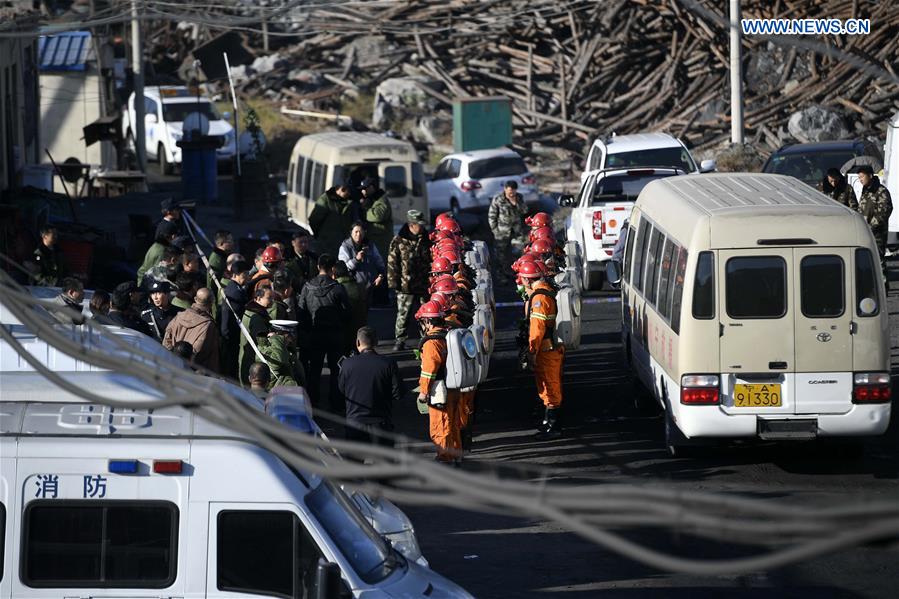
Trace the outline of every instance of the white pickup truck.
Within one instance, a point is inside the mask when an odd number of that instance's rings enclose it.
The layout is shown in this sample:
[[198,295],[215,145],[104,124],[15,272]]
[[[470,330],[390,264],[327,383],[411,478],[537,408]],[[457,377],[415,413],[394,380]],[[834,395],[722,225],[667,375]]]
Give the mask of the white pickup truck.
[[[236,150],[235,133],[232,125],[217,112],[212,102],[183,86],[147,86],[144,91],[146,156],[150,159],[157,161],[161,174],[170,174],[181,161],[181,148],[176,144],[184,136],[184,122],[188,115],[199,113],[203,117],[195,119],[203,122],[202,130],[205,135],[222,137],[222,144],[217,150],[217,160],[221,162],[233,160]],[[134,148],[135,95],[132,93],[123,112],[122,121],[122,129],[129,147]]]

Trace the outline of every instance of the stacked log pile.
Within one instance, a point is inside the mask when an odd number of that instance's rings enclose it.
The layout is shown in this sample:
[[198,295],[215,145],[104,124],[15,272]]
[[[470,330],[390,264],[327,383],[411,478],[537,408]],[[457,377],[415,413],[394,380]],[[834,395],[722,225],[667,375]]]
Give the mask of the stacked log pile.
[[[385,78],[419,74],[439,84],[425,90],[444,103],[458,96],[505,96],[512,98],[516,143],[538,142],[582,155],[586,140],[611,132],[666,131],[682,138],[695,149],[718,148],[729,141],[729,44],[726,3],[708,0],[411,0],[403,1],[301,6],[266,23],[267,31],[298,34],[298,38],[275,36],[272,49],[283,58],[277,67],[241,83],[247,92],[264,93],[289,104],[304,100],[329,102],[344,90],[372,90]],[[871,34],[857,36],[743,37],[746,141],[770,151],[790,139],[785,127],[789,114],[815,104],[840,111],[852,137],[883,136],[883,127],[899,105],[899,3],[860,0],[743,0],[743,18],[871,18]],[[260,54],[261,34],[250,33],[247,42]],[[322,83],[312,87],[300,75],[316,72]],[[358,40],[372,41],[373,52]]]

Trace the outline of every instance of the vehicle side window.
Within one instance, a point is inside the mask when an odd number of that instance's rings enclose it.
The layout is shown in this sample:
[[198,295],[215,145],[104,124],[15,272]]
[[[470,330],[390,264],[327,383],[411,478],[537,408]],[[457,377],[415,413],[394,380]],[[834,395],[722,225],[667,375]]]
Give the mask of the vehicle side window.
[[217,517],[217,589],[223,591],[272,595],[286,598],[311,596],[316,566],[322,554],[295,514],[289,511],[223,511]]
[[[870,317],[878,315],[880,310],[877,280],[874,259],[869,249],[857,249],[855,253],[855,287],[856,295],[855,299],[856,313],[859,317]],[[862,310],[862,302],[866,303],[869,310]]]
[[455,178],[459,177],[461,170],[461,161],[457,159],[451,159],[447,166],[447,178]]
[[824,318],[841,316],[844,312],[845,287],[844,282],[845,277],[843,260],[837,255],[816,255],[804,257],[800,263],[801,310],[804,316],[812,318]]
[[304,195],[308,198],[314,201],[319,197],[314,194],[314,189],[312,185],[312,175],[314,168],[317,163],[311,159],[307,159],[304,169],[303,178],[303,185]]
[[408,189],[406,181],[406,169],[402,166],[387,166],[384,171],[384,189],[388,197],[401,197],[408,194]]
[[289,166],[286,182],[288,190],[292,192],[295,191],[294,186],[294,182],[295,164],[291,162]]
[[144,101],[145,109],[145,116],[151,114],[157,116],[158,105],[156,101],[150,98],[145,97]]
[[424,195],[425,183],[423,168],[420,162],[413,162],[411,166],[412,184],[412,195],[418,197]]
[[632,227],[628,227],[624,259],[624,262],[622,266],[622,277],[625,282],[629,282],[630,278],[630,269],[633,257],[634,240],[636,236],[636,230]]
[[325,175],[325,165],[314,161],[313,166],[311,189],[313,195],[311,197],[316,199],[324,193]]
[[675,273],[672,283],[673,287],[672,293],[671,326],[675,334],[679,334],[679,329],[681,318],[682,299],[688,254],[687,250],[683,248],[679,248]]
[[633,274],[635,287],[642,293],[644,288],[643,282],[644,280],[644,266],[649,245],[650,231],[650,224],[647,219],[641,218],[639,229],[638,237],[635,243],[636,255],[634,261],[634,267]]
[[748,256],[728,259],[726,266],[726,312],[733,318],[760,319],[775,319],[783,317],[787,310],[786,279],[787,275],[786,261],[781,256]]
[[661,262],[659,269],[660,272],[657,299],[657,304],[659,312],[665,319],[669,319],[671,311],[669,289],[673,271],[673,266],[672,257],[676,260],[677,254],[675,250],[676,246],[670,238],[665,241]]
[[663,244],[665,237],[659,230],[654,229],[651,239],[649,251],[647,255],[647,262],[645,279],[646,299],[650,304],[655,305],[657,297],[659,264],[661,261],[661,255]]
[[29,502],[24,514],[21,580],[30,587],[161,588],[170,586],[176,578],[177,554],[178,509],[173,503],[158,501],[54,501]]
[[594,147],[591,152],[589,158],[589,162],[587,170],[595,170],[600,168],[600,163],[602,155],[602,151],[599,149]]
[[448,178],[448,160],[444,160],[438,164],[435,170],[433,175],[432,180],[442,180]]
[[298,157],[296,168],[294,175],[294,184],[293,182],[295,193],[308,197],[306,188],[303,185],[304,167],[305,169],[306,160],[302,155]]
[[714,257],[713,252],[701,252],[698,257],[693,291],[692,310],[693,317],[697,319],[712,319],[715,315],[715,290]]

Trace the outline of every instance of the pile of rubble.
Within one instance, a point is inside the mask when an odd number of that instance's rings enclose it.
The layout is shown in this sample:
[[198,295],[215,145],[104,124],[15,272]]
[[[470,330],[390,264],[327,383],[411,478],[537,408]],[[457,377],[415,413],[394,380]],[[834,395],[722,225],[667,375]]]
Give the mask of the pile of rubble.
[[[373,128],[394,130],[427,143],[446,143],[451,129],[450,104],[455,96],[503,96],[512,99],[516,143],[527,149],[562,148],[575,160],[582,159],[588,141],[598,134],[654,130],[671,132],[699,151],[722,147],[729,141],[729,44],[726,3],[691,0],[610,0],[606,2],[575,0],[410,0],[405,2],[299,5],[266,18],[266,40],[261,33],[240,33],[257,58],[232,70],[242,93],[264,96],[293,108],[338,111],[347,95],[370,94],[373,99]],[[880,135],[890,115],[899,108],[899,86],[895,68],[899,61],[899,6],[892,2],[863,3],[867,14],[859,14],[859,2],[852,0],[742,0],[743,18],[871,18],[871,35],[804,37],[745,36],[744,42],[745,119],[747,142],[767,152],[787,141]],[[271,48],[268,55],[261,51],[264,42]]]

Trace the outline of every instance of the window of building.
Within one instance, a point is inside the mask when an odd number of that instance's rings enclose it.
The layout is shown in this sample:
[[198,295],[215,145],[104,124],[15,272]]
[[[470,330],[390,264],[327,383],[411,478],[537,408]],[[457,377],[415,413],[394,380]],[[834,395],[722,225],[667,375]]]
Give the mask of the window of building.
[[777,256],[748,256],[728,259],[726,266],[726,308],[729,316],[736,319],[775,319],[783,317],[787,310],[787,270],[784,258]]
[[820,318],[837,317],[844,313],[845,307],[844,264],[841,257],[834,255],[805,256],[800,263],[800,284],[801,308],[804,316],[812,318]]
[[27,586],[36,587],[162,588],[172,585],[176,577],[178,514],[176,506],[168,502],[154,501],[34,501],[26,507],[24,519],[22,580]]

